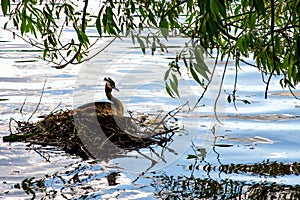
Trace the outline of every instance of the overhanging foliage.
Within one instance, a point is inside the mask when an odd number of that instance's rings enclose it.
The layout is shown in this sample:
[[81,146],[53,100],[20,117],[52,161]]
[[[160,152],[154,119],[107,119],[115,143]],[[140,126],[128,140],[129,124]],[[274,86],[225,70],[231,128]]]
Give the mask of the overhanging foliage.
[[[133,39],[139,42],[142,52],[145,53],[145,48],[149,47],[153,52],[157,50],[156,46],[161,46],[158,36],[168,38],[171,31],[178,30],[180,34],[191,38],[189,49],[180,53],[170,64],[165,78],[167,91],[172,96],[179,96],[177,77],[180,73],[181,65],[185,65],[195,81],[204,86],[208,84],[213,72],[209,72],[204,62],[203,54],[208,53],[217,61],[225,61],[224,70],[225,75],[229,59],[234,59],[237,73],[242,62],[257,68],[261,72],[263,81],[266,85],[266,97],[271,77],[276,76],[281,76],[280,83],[282,87],[287,87],[291,90],[298,84],[300,77],[300,0],[242,0],[238,1],[212,0],[174,0],[166,1],[142,0],[114,1],[108,0],[101,3],[97,13],[90,12],[89,0],[78,2],[69,0],[49,1],[24,0],[17,2],[6,0],[1,0],[2,12],[9,18],[4,28],[13,32],[35,46],[43,49],[43,59],[53,63],[58,68],[62,68],[70,64],[82,63],[88,56],[89,50],[98,40],[93,40],[87,33],[87,27],[94,27],[99,32],[99,37],[110,36],[131,35]],[[145,37],[138,34],[140,30],[157,27],[160,31]],[[68,29],[72,29],[76,34],[68,40],[62,40],[63,32]],[[230,98],[235,102],[236,82],[234,79],[234,89]],[[247,62],[246,58],[254,59],[251,63]]]

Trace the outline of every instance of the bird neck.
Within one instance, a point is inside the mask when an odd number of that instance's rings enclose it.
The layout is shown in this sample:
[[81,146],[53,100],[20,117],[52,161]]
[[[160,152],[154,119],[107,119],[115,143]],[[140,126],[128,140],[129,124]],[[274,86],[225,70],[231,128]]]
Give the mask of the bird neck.
[[108,101],[109,99],[113,104],[113,106],[117,109],[121,116],[122,115],[124,114],[124,108],[122,102],[118,99],[112,95],[112,89],[107,87],[105,87],[105,90]]
[[111,95],[110,101],[112,102],[114,106],[118,111],[120,115],[123,115],[124,113],[124,108],[122,102],[118,99],[114,97]]
[[108,99],[111,100],[110,97],[111,99],[112,93],[111,95],[112,91],[112,88],[108,87],[107,83],[105,86],[105,92]]

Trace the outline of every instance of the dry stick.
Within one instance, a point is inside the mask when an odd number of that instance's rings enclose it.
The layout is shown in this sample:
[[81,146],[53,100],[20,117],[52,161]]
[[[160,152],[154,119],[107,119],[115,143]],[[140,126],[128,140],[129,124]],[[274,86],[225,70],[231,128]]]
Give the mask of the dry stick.
[[23,113],[22,112],[27,99],[27,96],[24,100],[24,101],[20,109],[20,113],[22,114],[23,117]]
[[9,128],[10,134],[14,134],[12,130],[12,121],[17,122],[15,123],[19,123],[19,122],[15,120],[15,119],[11,117],[9,123]]
[[156,152],[155,151],[152,147],[149,147],[151,153],[152,153],[159,158],[165,163],[167,163],[167,162],[163,157],[163,155],[160,155]]
[[37,111],[41,102],[44,92],[46,83],[47,81],[47,77],[45,81],[44,80],[44,85],[43,86],[41,95],[38,103],[34,111],[28,119],[27,122],[28,123],[33,116]]
[[61,102],[49,113],[52,114],[57,111],[55,110],[63,103]]
[[[180,106],[179,106],[172,110],[167,113],[158,124],[154,129],[153,131],[154,131],[159,128],[159,126],[163,124],[163,123],[167,117],[168,116],[170,116],[174,118],[175,115],[180,111],[182,107],[188,104],[188,102],[184,104]],[[170,114],[174,111],[177,111],[172,115]]]

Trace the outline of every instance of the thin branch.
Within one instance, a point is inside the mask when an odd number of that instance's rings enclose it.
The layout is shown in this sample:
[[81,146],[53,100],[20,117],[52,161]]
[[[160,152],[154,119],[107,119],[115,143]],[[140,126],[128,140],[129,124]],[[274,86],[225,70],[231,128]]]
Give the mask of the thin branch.
[[288,88],[290,92],[295,99],[300,100],[300,98],[296,96],[296,94],[292,91],[291,86],[288,85]]
[[24,101],[21,107],[19,112],[22,114],[23,114],[23,109],[26,103],[27,97],[24,99]]
[[[67,62],[61,65],[61,64],[57,66],[54,67],[57,69],[61,69],[65,67],[70,64],[73,64],[74,60],[78,58],[77,57],[81,54],[82,46],[83,46],[82,43],[80,43],[78,49],[71,59]],[[86,15],[88,4],[88,0],[84,0],[84,4],[85,3],[83,8],[82,19],[81,30],[84,34],[85,33],[86,27]]]
[[274,23],[275,13],[274,0],[271,0],[271,33],[272,49],[273,64],[273,68],[271,73],[267,81],[267,83],[265,93],[265,99],[267,99],[267,95],[269,87],[270,82],[273,75],[275,71],[276,67],[276,61],[275,56],[276,58],[275,49],[274,32],[275,25]]
[[204,86],[204,90],[201,95],[199,99],[198,99],[196,103],[192,109],[193,110],[195,109],[200,102],[204,96],[208,88],[211,83],[214,76],[215,70],[218,62],[219,56],[220,51],[218,49],[217,53],[217,57],[216,55],[214,66],[213,69],[211,73],[211,76],[206,86],[205,88]]
[[239,58],[236,58],[235,72],[234,87],[232,95],[233,97],[233,102],[235,110],[237,110],[236,102],[236,98],[237,84],[238,76],[238,72]]
[[219,119],[217,115],[217,104],[221,95],[223,84],[224,81],[227,68],[230,56],[229,52],[228,55],[226,62],[225,63],[225,64],[222,76],[221,81],[219,85],[219,88],[217,96],[214,103],[214,114],[217,121],[222,124],[222,123]]
[[275,71],[275,67],[274,67],[271,73],[268,78],[268,79],[266,83],[265,95],[265,99],[267,99],[268,89],[269,91],[269,85],[272,77]]
[[41,93],[39,101],[35,109],[31,115],[28,119],[27,122],[31,121],[30,120],[37,111],[41,102],[44,92],[46,83],[47,82],[47,78],[44,82],[43,88],[42,89],[42,93]]
[[116,36],[112,39],[112,40],[101,49],[93,55],[89,57],[88,58],[83,60],[82,62],[87,61],[93,58],[102,52],[108,47],[118,38],[120,37]]

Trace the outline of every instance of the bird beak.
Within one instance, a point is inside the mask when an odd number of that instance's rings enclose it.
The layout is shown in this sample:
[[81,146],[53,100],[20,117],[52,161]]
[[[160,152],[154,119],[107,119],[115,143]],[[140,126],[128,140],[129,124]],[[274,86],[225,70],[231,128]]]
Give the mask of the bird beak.
[[115,87],[112,89],[114,89],[119,92],[119,89]]

